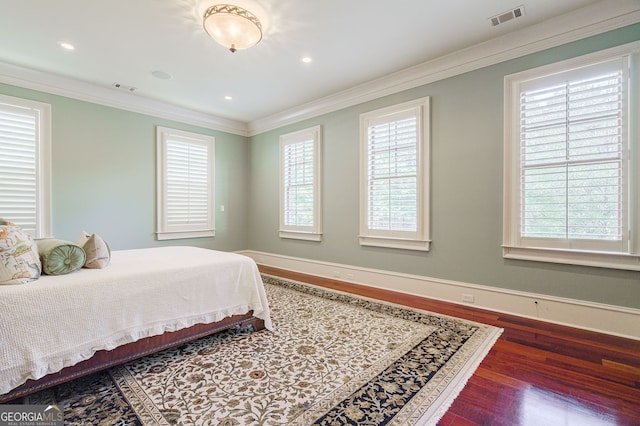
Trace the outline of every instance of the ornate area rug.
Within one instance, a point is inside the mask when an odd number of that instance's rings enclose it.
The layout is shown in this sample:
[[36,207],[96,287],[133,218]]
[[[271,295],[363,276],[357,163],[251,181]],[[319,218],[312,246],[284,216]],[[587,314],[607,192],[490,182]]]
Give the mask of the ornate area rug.
[[30,403],[57,403],[65,412],[65,424],[224,425],[415,425],[436,424],[448,408],[499,336],[502,330],[494,327],[341,293],[290,281],[263,276],[271,306],[274,331],[253,332],[250,328],[236,328],[117,367],[109,372],[91,376],[31,397]]

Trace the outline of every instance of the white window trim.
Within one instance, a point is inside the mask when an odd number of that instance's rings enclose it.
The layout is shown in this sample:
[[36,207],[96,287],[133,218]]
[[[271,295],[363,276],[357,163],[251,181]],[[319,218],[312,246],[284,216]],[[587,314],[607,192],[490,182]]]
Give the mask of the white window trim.
[[[215,137],[158,126],[156,132],[157,158],[157,240],[164,240],[211,237],[215,236],[215,178],[214,168],[215,160]],[[167,222],[166,202],[167,204],[166,183],[167,162],[166,155],[167,142],[171,138],[207,146],[209,154],[208,183],[209,202],[207,222],[205,226],[171,226]]]
[[[640,42],[635,42],[580,57],[506,76],[504,87],[504,164],[503,211],[503,258],[632,270],[640,270],[640,189],[638,169],[640,165],[640,148],[638,140],[639,135],[640,111],[639,62]],[[519,145],[518,107],[519,84],[535,78],[595,64],[624,56],[630,57],[629,84],[629,116],[627,121],[628,147],[627,154],[630,173],[626,180],[629,211],[628,226],[628,235],[629,241],[627,253],[568,249],[531,247],[525,246],[520,238],[519,223]]]
[[[429,251],[431,243],[430,234],[430,114],[430,96],[364,113],[360,115],[360,227],[359,244],[363,246],[370,246],[421,251]],[[395,114],[412,109],[417,110],[418,164],[417,190],[418,194],[417,209],[417,229],[415,238],[407,238],[392,232],[376,231],[368,229],[368,199],[367,195],[368,189],[367,163],[368,151],[368,123],[372,120],[379,120],[385,116]]]
[[[313,241],[322,241],[322,189],[321,180],[322,163],[321,152],[322,138],[321,125],[309,128],[286,134],[280,135],[280,157],[279,172],[280,176],[279,185],[280,211],[279,236],[283,238]],[[284,168],[284,149],[286,145],[300,142],[313,140],[313,166],[314,170],[313,177],[314,198],[313,226],[309,227],[302,227],[286,225],[285,220]]]
[[[38,131],[36,143],[36,171],[37,177],[36,212],[36,230],[33,238],[52,238],[52,183],[51,130],[51,105],[41,102],[4,95],[0,95],[0,103],[13,107],[35,110],[38,112]],[[6,217],[7,221],[12,218]]]

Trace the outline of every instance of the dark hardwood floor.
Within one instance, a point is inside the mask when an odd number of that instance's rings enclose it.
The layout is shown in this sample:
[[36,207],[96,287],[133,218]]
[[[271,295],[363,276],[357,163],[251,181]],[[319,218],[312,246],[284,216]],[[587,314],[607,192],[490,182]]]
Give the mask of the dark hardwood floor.
[[588,426],[640,425],[640,341],[632,340],[454,304],[328,279],[311,276],[259,265],[260,271],[267,274],[335,289],[426,310],[493,325],[504,329],[504,332],[438,425],[444,426],[457,425]]

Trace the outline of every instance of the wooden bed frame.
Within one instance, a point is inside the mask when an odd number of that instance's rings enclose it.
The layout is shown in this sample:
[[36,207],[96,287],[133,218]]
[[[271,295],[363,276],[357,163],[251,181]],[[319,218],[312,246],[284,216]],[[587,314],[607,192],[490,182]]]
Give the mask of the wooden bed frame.
[[102,370],[166,349],[186,343],[193,340],[237,326],[252,325],[255,331],[265,329],[264,320],[253,317],[253,310],[245,314],[228,317],[218,322],[207,324],[197,324],[191,327],[173,332],[167,332],[161,335],[147,337],[134,342],[117,347],[111,350],[101,350],[97,352],[90,358],[75,365],[64,368],[59,372],[50,374],[37,380],[30,380],[7,393],[0,396],[0,403],[6,403],[32,393]]

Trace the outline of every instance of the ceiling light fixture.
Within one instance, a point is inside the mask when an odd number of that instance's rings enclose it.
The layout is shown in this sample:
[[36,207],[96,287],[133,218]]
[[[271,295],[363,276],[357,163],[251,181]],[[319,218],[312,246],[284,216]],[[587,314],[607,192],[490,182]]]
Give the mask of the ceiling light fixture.
[[247,10],[237,6],[228,4],[217,4],[208,8],[204,14],[203,19],[203,25],[208,34],[215,40],[222,45],[228,48],[232,52],[242,49],[246,49],[255,45],[262,39],[262,27],[260,22],[257,17]]

